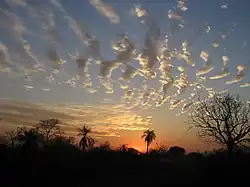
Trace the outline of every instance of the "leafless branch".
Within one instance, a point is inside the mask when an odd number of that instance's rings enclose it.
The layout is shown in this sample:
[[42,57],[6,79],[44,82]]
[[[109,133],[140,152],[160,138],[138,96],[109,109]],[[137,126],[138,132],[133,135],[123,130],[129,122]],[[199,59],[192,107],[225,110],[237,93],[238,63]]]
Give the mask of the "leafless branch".
[[189,117],[188,123],[194,127],[199,129],[198,135],[201,137],[207,137],[211,138],[216,142],[225,145],[231,153],[232,148],[240,143],[246,142],[249,140],[250,128],[249,118],[250,116],[250,108],[241,101],[239,95],[233,95],[227,94],[225,95],[217,94],[212,98],[203,100],[199,99],[200,104],[192,107],[192,113]]

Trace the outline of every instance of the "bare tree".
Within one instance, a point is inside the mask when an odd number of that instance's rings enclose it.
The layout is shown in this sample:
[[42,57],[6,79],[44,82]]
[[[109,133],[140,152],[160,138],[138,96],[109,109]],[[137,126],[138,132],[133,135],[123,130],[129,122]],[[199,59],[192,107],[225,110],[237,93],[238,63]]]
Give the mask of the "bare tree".
[[157,146],[155,150],[156,152],[161,153],[166,153],[168,151],[168,147],[166,145],[159,143],[161,144],[156,143],[156,147]]
[[48,142],[50,139],[55,137],[56,136],[61,134],[59,123],[60,125],[61,121],[60,120],[53,118],[49,118],[51,119],[44,120],[40,120],[38,126],[39,124],[38,128],[39,132],[43,135],[46,143],[48,143]]
[[208,99],[204,100],[199,99],[200,104],[193,106],[193,110],[189,117],[188,123],[199,129],[198,135],[201,137],[209,137],[215,142],[226,146],[228,153],[231,154],[236,146],[239,144],[245,143],[250,141],[250,125],[249,121],[250,113],[250,108],[245,103],[241,101],[239,95],[234,95],[228,94],[224,95],[220,94],[215,94],[213,98]]

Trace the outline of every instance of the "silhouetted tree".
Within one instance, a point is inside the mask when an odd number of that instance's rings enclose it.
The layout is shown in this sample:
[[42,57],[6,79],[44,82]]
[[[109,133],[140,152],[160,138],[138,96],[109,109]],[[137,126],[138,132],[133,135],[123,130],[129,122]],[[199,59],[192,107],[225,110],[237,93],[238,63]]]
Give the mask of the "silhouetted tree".
[[160,144],[156,143],[156,147],[152,149],[150,149],[149,154],[156,156],[159,156],[165,154],[163,153],[167,153],[168,149],[166,145],[162,144]]
[[249,141],[250,127],[249,119],[250,115],[250,108],[239,99],[241,98],[237,95],[226,94],[226,95],[217,94],[212,98],[204,100],[199,99],[200,104],[194,106],[188,122],[194,127],[199,129],[198,135],[201,137],[208,137],[218,143],[226,146],[229,154],[231,154],[236,145]]
[[95,142],[93,138],[87,135],[90,133],[91,133],[91,129],[86,126],[83,126],[83,128],[78,130],[80,131],[78,135],[78,136],[82,136],[81,137],[79,144],[80,148],[85,151],[86,150],[91,147],[93,147],[93,146]]
[[50,139],[55,138],[56,136],[61,134],[60,128],[59,124],[61,124],[61,121],[57,119],[53,118],[49,118],[51,119],[44,120],[40,120],[38,126],[39,124],[38,128],[39,132],[43,135],[46,143],[48,143]]
[[7,143],[8,147],[12,148],[18,143],[17,136],[17,132],[15,130],[11,130],[13,131],[7,132],[5,134],[5,138],[7,141]]
[[106,151],[110,151],[111,150],[111,146],[109,142],[108,141],[104,142],[106,143],[100,144],[99,148],[102,150]]
[[171,149],[168,150],[168,154],[169,154],[175,157],[184,156],[186,151],[185,150],[184,148],[177,146],[173,146],[169,148]]
[[122,144],[119,149],[121,153],[122,152],[127,152],[128,150],[128,145],[126,144]]
[[19,128],[18,126],[16,138],[18,143],[19,144],[24,148],[31,149],[35,149],[40,147],[42,142],[43,142],[43,139],[41,135],[37,130],[38,129],[31,129]]
[[145,138],[144,139],[146,143],[147,155],[149,150],[149,145],[155,140],[156,136],[155,131],[153,130],[149,130],[149,129],[145,131],[144,132],[141,138]]
[[168,151],[168,147],[166,145],[162,144],[160,144],[156,143],[157,147],[156,147],[155,151],[159,153],[166,153]]

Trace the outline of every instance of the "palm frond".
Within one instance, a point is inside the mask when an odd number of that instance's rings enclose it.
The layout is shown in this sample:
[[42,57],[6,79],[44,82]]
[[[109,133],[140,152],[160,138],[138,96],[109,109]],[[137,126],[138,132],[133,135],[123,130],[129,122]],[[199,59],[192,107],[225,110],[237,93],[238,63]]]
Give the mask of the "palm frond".
[[147,136],[146,134],[143,134],[141,138],[143,138]]
[[80,132],[76,135],[78,136],[82,136],[83,135],[82,132]]

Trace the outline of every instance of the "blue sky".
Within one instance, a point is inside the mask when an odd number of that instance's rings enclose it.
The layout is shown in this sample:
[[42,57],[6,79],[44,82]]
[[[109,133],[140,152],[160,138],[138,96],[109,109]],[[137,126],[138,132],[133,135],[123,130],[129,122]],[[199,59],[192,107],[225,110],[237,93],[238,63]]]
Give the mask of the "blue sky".
[[[66,15],[76,20],[81,20],[84,25],[86,30],[100,42],[100,49],[102,56],[105,60],[114,60],[115,56],[111,47],[111,42],[117,38],[116,35],[126,33],[128,37],[136,46],[137,50],[141,50],[146,32],[147,24],[141,24],[138,18],[130,13],[132,8],[138,4],[148,12],[149,17],[160,30],[160,40],[164,40],[164,34],[169,32],[170,27],[178,22],[168,19],[168,10],[176,11],[176,7],[177,1],[171,0],[146,0],[142,1],[120,0],[106,0],[105,2],[111,6],[119,16],[121,22],[117,24],[112,24],[108,18],[101,15],[88,1],[76,0],[58,0],[67,12],[66,14],[50,4],[48,0],[26,1],[29,4],[23,7],[16,4],[7,4],[12,0],[0,1],[1,10],[7,10],[15,13],[23,22],[31,34],[25,34],[24,39],[28,41],[34,53],[49,69],[50,65],[48,59],[45,55],[46,49],[52,46],[56,47],[58,54],[68,62],[61,66],[66,73],[62,73],[62,68],[60,73],[56,75],[56,80],[63,81],[76,74],[77,68],[76,63],[68,55],[68,53],[74,54],[77,48],[80,54],[84,55],[87,49],[75,35],[69,27],[69,21],[63,17]],[[208,0],[201,1],[197,0],[184,1],[189,9],[181,14],[184,20],[184,28],[178,28],[174,32],[172,39],[177,48],[181,46],[181,41],[186,40],[190,43],[192,52],[195,56],[196,64],[196,68],[185,67],[190,79],[194,79],[196,70],[201,67],[203,63],[199,57],[200,51],[203,50],[208,52],[214,66],[214,71],[206,75],[206,77],[214,75],[219,72],[222,65],[221,60],[222,56],[228,56],[230,60],[229,65],[231,75],[225,79],[219,80],[208,80],[205,86],[215,88],[219,90],[227,89],[231,92],[240,94],[243,99],[250,99],[248,95],[250,88],[240,88],[239,84],[225,85],[224,81],[232,78],[236,73],[236,67],[239,63],[245,66],[245,79],[241,82],[246,82],[250,81],[250,73],[248,68],[250,64],[250,59],[249,55],[250,49],[249,41],[250,26],[248,23],[250,3],[248,0],[230,0],[226,1]],[[0,72],[0,85],[1,83],[0,97],[29,102],[38,102],[50,104],[68,103],[72,103],[91,106],[102,105],[103,101],[109,99],[114,104],[119,104],[124,91],[117,84],[113,94],[106,94],[103,88],[93,94],[87,93],[85,89],[80,86],[80,80],[76,85],[76,89],[65,84],[49,83],[43,80],[50,73],[33,73],[31,82],[25,81],[21,72],[11,73]],[[186,115],[176,118],[171,117],[179,111],[168,111],[169,104],[167,103],[159,108],[143,110],[139,107],[136,112],[154,116],[153,117],[152,127],[159,131],[159,135],[163,140],[173,132],[176,136],[171,138],[175,138],[184,131]],[[30,18],[29,11],[29,7],[34,7],[41,10],[47,9],[54,13],[55,17],[55,23],[61,37],[61,41],[57,42],[52,41],[50,37],[46,36],[41,28],[39,21]],[[10,32],[13,28],[11,25],[7,24],[6,19],[2,17],[0,41],[8,48],[12,62],[20,65],[31,66],[27,60],[19,60],[17,55],[20,51],[16,37]],[[228,32],[234,23],[236,24],[235,29],[226,39],[221,41],[219,48],[213,48],[212,44],[220,35]],[[95,64],[89,68],[93,78],[96,78],[100,71],[99,65]],[[141,87],[143,78],[137,76],[132,81],[130,87]],[[149,87],[154,87],[159,86],[159,74],[156,79],[148,82]],[[122,73],[118,69],[113,72],[113,79],[117,80]],[[35,88],[30,91],[24,89],[24,84],[33,86]],[[100,83],[98,79],[93,79],[93,83],[94,87],[98,87]],[[178,66],[184,63],[173,59],[174,66]],[[139,68],[138,62],[134,61],[129,62],[135,67]],[[50,88],[52,92],[43,92],[40,88]],[[206,24],[210,25],[211,31],[206,33]],[[180,97],[184,98],[188,96],[186,92]],[[227,5],[227,8],[222,8],[221,5]],[[150,32],[155,32],[152,26]]]

